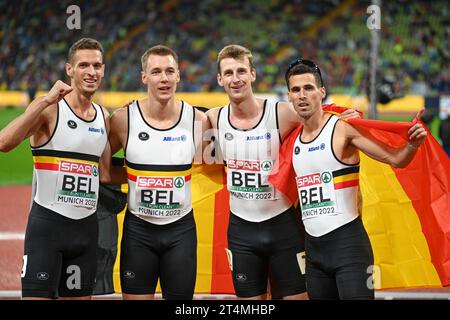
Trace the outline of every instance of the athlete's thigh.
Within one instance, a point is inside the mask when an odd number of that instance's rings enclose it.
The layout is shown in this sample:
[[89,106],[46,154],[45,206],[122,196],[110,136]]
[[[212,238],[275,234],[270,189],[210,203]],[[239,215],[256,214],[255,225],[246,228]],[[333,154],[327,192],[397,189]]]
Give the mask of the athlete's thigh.
[[305,265],[305,255],[304,236],[297,227],[295,219],[295,212],[287,212],[284,213],[275,219],[271,227],[270,264],[269,268],[270,272],[271,284],[273,288],[272,292],[277,298],[299,294],[306,292]]
[[57,298],[57,290],[61,273],[62,257],[58,247],[60,239],[56,233],[60,227],[57,222],[42,218],[32,211],[37,209],[33,208],[28,221],[25,237],[23,263],[21,275],[22,291],[22,297]]
[[374,291],[372,283],[372,276],[371,272],[374,261],[372,249],[369,238],[361,220],[359,218],[347,226],[346,237],[342,237],[336,242],[337,246],[335,261],[337,266],[336,271],[336,279],[341,299],[374,299]]
[[59,290],[60,297],[83,297],[92,295],[92,292],[95,285],[95,280],[97,265],[98,231],[98,221],[96,215],[92,215],[80,221],[78,221],[71,226],[70,245],[63,253],[63,262]]
[[356,300],[364,299],[370,300],[374,299],[374,291],[371,274],[368,274],[368,264],[354,263],[340,268],[336,273],[336,280],[338,288],[340,299],[349,300],[349,299]]
[[339,294],[338,290],[334,276],[328,275],[315,265],[307,260],[306,263],[306,285],[309,299],[314,300],[339,300]]
[[270,257],[270,266],[269,268],[270,272],[271,284],[277,297],[283,297],[302,293],[306,292],[306,278],[304,262],[304,251],[301,252],[297,249],[293,249],[289,250],[283,250]]
[[21,275],[22,297],[32,297],[53,299],[58,297],[58,288],[61,271],[62,259],[62,255],[56,251],[46,250],[42,250],[40,251],[25,251]]
[[121,244],[120,263],[120,275],[122,292],[130,294],[153,294],[155,291],[157,282],[159,275],[159,257],[156,251],[154,250],[140,239],[133,237],[133,233],[124,229],[124,232]]
[[238,220],[231,214],[228,232],[228,249],[227,253],[232,273],[232,276],[235,292],[238,297],[246,298],[258,296],[266,293],[267,289],[269,262],[268,257],[258,251],[258,241],[259,232],[256,224],[248,223]]
[[180,234],[173,234],[173,244],[169,247],[167,251],[162,254],[160,268],[160,281],[163,297],[164,299],[171,300],[183,300],[192,299],[194,292],[196,279],[197,265],[197,239],[195,225]]

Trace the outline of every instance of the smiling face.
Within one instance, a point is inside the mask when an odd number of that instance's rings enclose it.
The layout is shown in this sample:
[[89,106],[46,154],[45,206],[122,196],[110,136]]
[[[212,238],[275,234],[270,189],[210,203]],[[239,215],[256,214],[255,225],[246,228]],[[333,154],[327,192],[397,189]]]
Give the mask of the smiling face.
[[71,87],[83,94],[93,95],[98,89],[104,76],[104,67],[102,54],[99,50],[91,49],[80,49],[75,52],[70,62],[66,64],[66,73],[71,79]]
[[172,55],[162,55],[150,54],[147,59],[146,70],[142,71],[142,82],[147,85],[149,94],[154,98],[160,101],[167,101],[174,98],[177,87],[177,84],[180,80],[180,74],[176,60]]
[[289,85],[290,89],[288,93],[289,101],[293,104],[294,108],[301,118],[307,119],[309,118],[322,107],[322,101],[325,96],[325,88],[318,86],[316,79],[312,73],[304,73],[302,74],[294,75],[289,78]]
[[231,101],[242,101],[252,94],[252,84],[256,79],[256,74],[255,70],[251,68],[250,63],[247,57],[244,57],[239,59],[229,58],[225,58],[220,61],[220,72],[217,76],[219,85],[223,87],[228,96]]

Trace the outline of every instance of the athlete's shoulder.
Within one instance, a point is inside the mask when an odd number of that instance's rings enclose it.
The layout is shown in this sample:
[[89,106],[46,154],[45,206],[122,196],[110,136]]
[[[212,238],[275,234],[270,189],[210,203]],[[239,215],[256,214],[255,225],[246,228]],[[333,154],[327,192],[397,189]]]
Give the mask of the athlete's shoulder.
[[124,124],[125,126],[127,123],[128,113],[128,109],[132,102],[130,102],[123,106],[114,110],[111,116],[111,124],[120,125]]
[[96,105],[101,110],[105,119],[105,120],[109,118],[110,114],[109,110],[105,107],[99,104],[95,103],[92,104]]
[[279,115],[285,115],[289,117],[293,115],[297,116],[297,114],[294,108],[291,103],[283,101],[279,101],[278,103],[277,101],[277,110]]
[[209,116],[217,116],[220,111],[220,110],[224,108],[224,106],[219,106],[221,107],[216,107],[208,109],[208,111],[206,111],[206,114]]
[[215,127],[218,119],[219,113],[224,107],[223,106],[221,107],[210,108],[206,113],[207,116],[209,120],[213,127]]
[[42,127],[43,125],[47,125],[50,123],[54,123],[59,113],[59,107],[58,103],[55,103],[45,108],[39,115],[39,120],[37,121],[41,124],[37,127]]
[[205,114],[207,113],[196,108],[194,108],[195,118],[199,120],[203,120],[208,119],[208,116]]

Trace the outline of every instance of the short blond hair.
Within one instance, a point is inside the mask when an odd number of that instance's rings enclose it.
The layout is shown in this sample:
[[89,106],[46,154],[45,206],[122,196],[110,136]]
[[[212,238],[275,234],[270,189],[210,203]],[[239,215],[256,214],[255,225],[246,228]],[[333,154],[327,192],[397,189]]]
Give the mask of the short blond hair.
[[162,45],[156,45],[147,50],[142,56],[141,58],[142,70],[145,71],[147,67],[148,57],[152,54],[160,56],[166,56],[171,55],[174,59],[177,65],[178,65],[178,57],[176,53],[170,48],[166,46]]
[[219,52],[217,60],[217,65],[219,74],[221,73],[220,64],[221,61],[226,58],[232,58],[238,60],[243,59],[247,56],[251,70],[254,70],[255,68],[253,60],[253,56],[250,50],[240,45],[233,44],[225,46],[220,52]]

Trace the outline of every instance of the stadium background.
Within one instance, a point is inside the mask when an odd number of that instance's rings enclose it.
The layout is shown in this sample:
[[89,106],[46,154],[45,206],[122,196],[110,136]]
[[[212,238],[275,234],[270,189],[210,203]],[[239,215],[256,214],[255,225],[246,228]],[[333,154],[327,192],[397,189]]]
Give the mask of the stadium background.
[[[216,81],[216,52],[228,43],[237,43],[249,47],[254,53],[257,72],[257,81],[254,88],[259,95],[275,99],[285,99],[284,70],[291,60],[299,56],[317,61],[321,68],[328,91],[328,100],[339,105],[353,106],[367,112],[367,100],[370,45],[370,32],[366,24],[370,2],[366,1],[248,1],[244,2],[210,0],[201,2],[191,1],[53,1],[49,2],[29,1],[6,1],[0,0],[0,129],[23,111],[34,91],[39,95],[47,91],[57,79],[67,79],[63,71],[67,52],[71,43],[84,36],[89,36],[99,39],[105,47],[106,74],[101,90],[96,96],[96,101],[112,109],[145,94],[145,89],[140,82],[140,56],[150,46],[161,43],[172,47],[179,54],[182,79],[177,96],[194,105],[216,107],[224,104],[228,101]],[[383,1],[381,8],[381,20],[378,77],[378,94],[390,103],[378,104],[379,118],[391,120],[408,120],[422,107],[426,108],[425,119],[437,140],[440,120],[449,104],[446,95],[450,94],[449,49],[450,26],[447,1]],[[0,290],[19,290],[23,237],[28,211],[32,166],[28,142],[24,142],[12,152],[0,155],[0,217]],[[77,4],[81,11],[81,29],[68,30],[66,23],[70,15],[65,11],[70,4]]]

